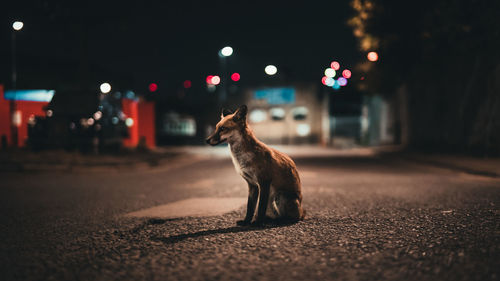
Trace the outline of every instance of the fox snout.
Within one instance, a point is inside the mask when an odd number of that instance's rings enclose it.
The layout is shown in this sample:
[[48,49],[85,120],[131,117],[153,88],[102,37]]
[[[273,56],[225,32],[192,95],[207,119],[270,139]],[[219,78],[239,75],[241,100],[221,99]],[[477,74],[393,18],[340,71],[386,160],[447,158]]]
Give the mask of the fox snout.
[[214,146],[220,143],[221,142],[220,139],[220,135],[216,134],[214,134],[210,136],[206,139],[206,143],[210,145]]

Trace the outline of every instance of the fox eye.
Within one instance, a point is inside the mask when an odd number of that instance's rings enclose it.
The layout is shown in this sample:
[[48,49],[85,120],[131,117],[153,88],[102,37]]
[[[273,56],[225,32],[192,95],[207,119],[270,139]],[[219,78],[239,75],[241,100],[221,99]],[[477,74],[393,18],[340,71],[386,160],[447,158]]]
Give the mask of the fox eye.
[[226,128],[222,126],[221,128],[220,126],[220,131],[224,131]]

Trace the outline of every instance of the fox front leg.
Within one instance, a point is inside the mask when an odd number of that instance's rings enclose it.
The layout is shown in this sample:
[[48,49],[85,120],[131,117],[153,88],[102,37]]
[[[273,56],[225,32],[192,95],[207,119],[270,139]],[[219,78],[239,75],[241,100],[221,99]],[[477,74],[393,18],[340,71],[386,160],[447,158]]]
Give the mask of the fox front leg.
[[252,225],[261,225],[264,221],[268,204],[270,189],[270,182],[264,182],[259,184],[259,201],[257,213],[255,220],[252,223]]
[[259,193],[258,188],[258,186],[247,182],[248,183],[249,193],[248,198],[246,215],[244,219],[245,220],[241,220],[237,221],[238,226],[239,225],[249,225],[251,222],[254,215]]

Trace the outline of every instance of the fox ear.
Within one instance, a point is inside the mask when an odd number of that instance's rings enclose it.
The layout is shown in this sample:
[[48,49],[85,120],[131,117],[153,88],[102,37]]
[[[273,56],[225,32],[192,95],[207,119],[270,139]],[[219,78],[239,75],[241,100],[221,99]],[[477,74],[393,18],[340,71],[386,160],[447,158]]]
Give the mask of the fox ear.
[[237,110],[234,115],[233,119],[237,121],[246,121],[246,117],[248,109],[246,105],[241,105]]
[[222,109],[221,115],[221,119],[224,117],[233,113],[231,110],[227,109]]

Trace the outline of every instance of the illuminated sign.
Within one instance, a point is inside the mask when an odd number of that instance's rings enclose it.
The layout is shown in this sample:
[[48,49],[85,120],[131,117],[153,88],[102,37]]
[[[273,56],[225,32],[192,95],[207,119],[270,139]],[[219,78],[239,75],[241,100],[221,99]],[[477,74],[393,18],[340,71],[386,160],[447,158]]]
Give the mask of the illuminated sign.
[[7,100],[33,101],[42,102],[50,102],[54,96],[55,92],[54,90],[6,90],[4,93],[4,98]]
[[295,88],[268,88],[266,89],[262,89],[254,91],[254,99],[262,99],[266,100],[268,104],[274,105],[283,104],[295,104]]

